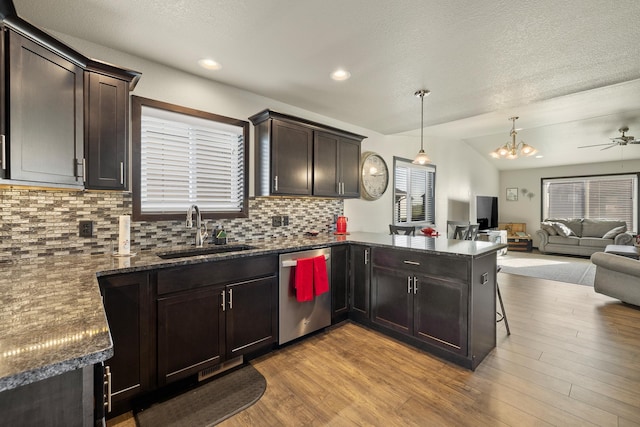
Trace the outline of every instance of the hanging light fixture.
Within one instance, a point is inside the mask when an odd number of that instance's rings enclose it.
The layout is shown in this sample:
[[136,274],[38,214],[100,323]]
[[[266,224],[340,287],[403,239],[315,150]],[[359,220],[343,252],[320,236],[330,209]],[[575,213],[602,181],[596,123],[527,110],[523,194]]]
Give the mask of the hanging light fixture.
[[516,139],[517,133],[515,129],[515,122],[519,117],[515,116],[508,119],[513,122],[511,132],[510,131],[511,140],[502,146],[490,153],[491,156],[498,159],[504,158],[512,160],[512,159],[516,159],[520,156],[530,156],[537,153],[539,151],[531,146],[523,142],[516,143]]
[[423,143],[424,121],[424,97],[430,95],[430,90],[422,89],[415,92],[414,95],[421,98],[421,102],[422,106],[421,111],[421,148],[412,163],[422,165],[426,164],[431,163],[431,161],[424,151]]

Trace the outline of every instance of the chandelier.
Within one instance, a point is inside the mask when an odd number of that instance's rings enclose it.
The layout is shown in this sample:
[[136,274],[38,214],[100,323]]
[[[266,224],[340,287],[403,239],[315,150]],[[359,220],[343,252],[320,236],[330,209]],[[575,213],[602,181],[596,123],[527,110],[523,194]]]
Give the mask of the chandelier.
[[425,152],[423,146],[424,119],[424,97],[430,95],[430,90],[422,89],[415,92],[414,95],[421,98],[422,105],[421,112],[421,148],[412,163],[422,165],[426,164],[431,163],[431,161]]
[[515,116],[508,119],[513,122],[511,132],[510,131],[511,140],[502,146],[490,153],[491,157],[499,159],[504,158],[512,160],[512,159],[516,159],[520,156],[530,156],[535,154],[539,151],[531,146],[523,142],[516,143],[516,139],[517,133],[515,129],[515,122],[519,117]]

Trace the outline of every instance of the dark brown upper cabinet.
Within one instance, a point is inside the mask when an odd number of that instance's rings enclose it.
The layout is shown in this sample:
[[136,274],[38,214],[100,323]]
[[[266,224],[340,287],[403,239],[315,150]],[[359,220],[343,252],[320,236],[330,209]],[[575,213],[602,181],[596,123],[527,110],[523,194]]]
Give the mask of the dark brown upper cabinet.
[[7,113],[8,133],[5,137],[6,144],[4,156],[8,161],[7,167],[8,177],[12,180],[25,182],[38,182],[46,184],[62,184],[81,187],[84,185],[82,173],[82,162],[84,157],[83,142],[83,71],[79,66],[15,32],[8,30],[8,61],[8,88]]
[[269,110],[265,110],[249,118],[255,127],[255,149],[256,181],[255,196],[283,195],[358,198],[360,194],[360,145],[365,136],[355,134],[307,120],[279,113]]
[[359,166],[361,141],[326,132],[317,131],[314,136],[313,189],[313,194],[319,196],[360,198],[360,179]]
[[126,190],[128,100],[126,91],[134,89],[141,73],[124,69],[86,57],[18,16],[11,0],[4,0],[0,7],[0,177],[8,184]]
[[116,190],[127,190],[128,186],[128,132],[128,81],[93,72],[85,72],[85,101],[86,105],[85,118],[87,175],[86,188],[91,189]]

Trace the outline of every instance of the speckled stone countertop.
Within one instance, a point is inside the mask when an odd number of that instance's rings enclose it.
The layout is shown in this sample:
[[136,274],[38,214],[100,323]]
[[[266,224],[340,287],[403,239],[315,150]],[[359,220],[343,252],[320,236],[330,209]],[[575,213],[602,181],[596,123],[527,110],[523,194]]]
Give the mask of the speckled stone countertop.
[[461,241],[419,236],[414,237],[371,233],[354,233],[346,236],[323,235],[312,237],[289,238],[270,241],[242,242],[256,248],[244,251],[161,260],[157,253],[180,251],[190,247],[161,248],[156,251],[145,251],[130,257],[115,257],[108,255],[61,256],[0,263],[0,392],[106,360],[113,355],[113,348],[96,277],[205,262],[217,259],[241,258],[264,254],[273,254],[324,247],[347,243],[355,243],[469,257],[476,257],[502,249],[507,245],[475,241]]

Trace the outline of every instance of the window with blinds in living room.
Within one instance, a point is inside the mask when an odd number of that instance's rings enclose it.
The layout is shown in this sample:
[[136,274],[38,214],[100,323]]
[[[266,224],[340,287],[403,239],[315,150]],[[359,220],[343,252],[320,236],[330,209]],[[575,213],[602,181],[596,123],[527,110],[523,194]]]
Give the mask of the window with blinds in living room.
[[622,220],[627,223],[627,231],[638,231],[638,174],[620,174],[615,175],[557,178],[548,178],[542,179],[543,196],[542,201],[542,219],[551,218],[584,218]]
[[248,146],[248,122],[139,97],[133,97],[132,107],[133,139],[133,219],[145,220],[183,219],[188,208],[194,204],[198,206],[204,218],[230,218],[247,216],[248,185],[247,180]]
[[434,165],[418,165],[412,164],[410,160],[394,158],[394,190],[393,223],[396,225],[435,225],[435,181],[436,169]]

